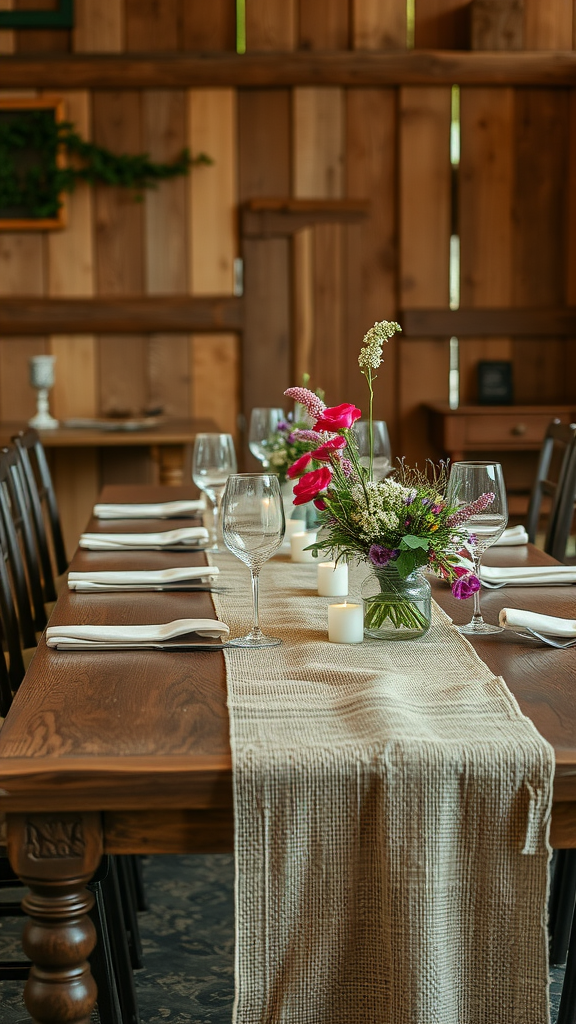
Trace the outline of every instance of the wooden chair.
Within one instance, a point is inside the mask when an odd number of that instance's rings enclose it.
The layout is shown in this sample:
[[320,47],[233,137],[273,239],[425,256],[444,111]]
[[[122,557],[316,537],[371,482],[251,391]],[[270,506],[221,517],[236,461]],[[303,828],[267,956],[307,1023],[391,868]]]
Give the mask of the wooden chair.
[[18,457],[15,448],[1,448],[0,453],[0,511],[7,534],[8,546],[8,560],[12,567],[13,575],[19,572],[18,559],[10,524],[11,523],[17,538],[16,545],[21,553],[25,568],[25,578],[35,631],[43,630],[47,622],[47,618],[40,566],[33,530],[24,495]]
[[14,436],[12,440],[18,452],[31,501],[32,514],[38,542],[43,566],[46,558],[50,558],[42,508],[45,508],[47,521],[49,526],[57,576],[67,571],[68,562],[65,550],[57,501],[45,452],[36,430],[31,428]]
[[576,424],[563,424],[557,419],[549,423],[541,449],[527,517],[527,530],[530,543],[535,542],[544,496],[550,499],[550,511],[548,517],[544,550],[560,561],[564,560],[571,526],[576,485]]

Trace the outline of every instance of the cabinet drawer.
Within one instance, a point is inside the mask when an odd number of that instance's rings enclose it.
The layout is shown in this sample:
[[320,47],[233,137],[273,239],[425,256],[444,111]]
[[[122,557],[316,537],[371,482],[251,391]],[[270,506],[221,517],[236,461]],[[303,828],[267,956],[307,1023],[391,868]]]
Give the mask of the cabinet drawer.
[[488,415],[470,415],[465,418],[465,440],[467,446],[472,447],[476,444],[480,446],[493,444],[500,445],[506,444],[506,448],[513,448],[516,444],[523,447],[532,442],[535,447],[539,447],[542,441],[547,427],[552,417],[547,414],[496,413],[492,416]]

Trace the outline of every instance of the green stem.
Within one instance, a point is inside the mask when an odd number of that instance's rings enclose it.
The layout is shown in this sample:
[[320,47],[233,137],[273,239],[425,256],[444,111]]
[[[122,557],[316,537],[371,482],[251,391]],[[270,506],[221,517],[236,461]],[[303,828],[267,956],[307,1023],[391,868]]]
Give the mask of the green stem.
[[373,422],[373,396],[372,373],[369,369],[367,376],[367,380],[369,388],[369,478],[372,483],[373,480],[373,461],[374,445]]

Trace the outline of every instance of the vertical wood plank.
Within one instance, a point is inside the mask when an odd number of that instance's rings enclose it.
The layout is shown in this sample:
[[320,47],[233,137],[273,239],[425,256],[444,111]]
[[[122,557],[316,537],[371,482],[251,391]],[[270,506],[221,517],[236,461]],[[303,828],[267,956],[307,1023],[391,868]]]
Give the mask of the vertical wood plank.
[[443,454],[435,449],[428,438],[428,417],[423,403],[439,401],[448,402],[449,340],[421,340],[399,341],[399,394],[398,398],[400,435],[399,446],[396,455],[405,457],[410,465],[418,464],[424,470],[427,457],[436,461]]
[[[513,343],[510,338],[503,337],[499,338],[466,338],[459,341],[460,404],[478,404],[478,388],[477,384],[478,364],[481,360],[501,360],[512,361],[514,354]],[[519,401],[516,395],[514,400]]]
[[233,290],[233,263],[238,250],[236,221],[237,213],[237,181],[236,172],[237,132],[236,91],[231,89],[192,89],[189,94],[189,144],[193,155],[204,151],[214,160],[213,165],[194,167],[190,177],[191,243],[190,287],[193,294],[231,294]]
[[126,50],[136,52],[168,52],[179,49],[179,7],[178,0],[125,0],[125,16]]
[[[396,92],[392,89],[349,89],[346,98],[346,167],[347,193],[350,197],[370,200],[370,214],[367,219],[346,229],[347,245],[345,287],[345,329],[344,370],[349,400],[366,410],[366,380],[360,375],[357,359],[364,334],[377,320],[397,320],[397,231],[396,202],[397,191],[396,150],[397,119],[396,112]],[[397,375],[399,343],[394,339],[387,346],[384,354],[385,362],[379,373],[375,393],[375,417],[387,421],[393,452],[398,451],[397,416]]]
[[[136,201],[130,190],[107,186],[96,186],[94,196],[96,223],[96,270],[97,292],[102,295],[142,294],[144,282],[143,241],[143,204]],[[141,97],[137,91],[105,91],[95,91],[93,98],[94,141],[119,153],[136,153],[142,151],[141,110]]]
[[[10,54],[15,52],[16,44],[16,40],[14,31],[10,29],[2,29],[0,32],[0,54]],[[5,11],[13,9],[13,0],[0,0],[0,11]]]
[[429,49],[469,49],[469,5],[468,0],[417,0],[415,7],[415,47]]
[[190,340],[192,373],[191,380],[191,401],[192,415],[196,417],[207,417],[215,420],[221,432],[230,433],[236,439],[238,435],[238,416],[240,409],[240,348],[238,336],[231,334],[193,335]]
[[[71,48],[71,30],[43,28],[45,29],[15,29],[16,51],[19,53],[67,53]],[[22,11],[33,10],[53,10],[55,6],[55,0],[13,0],[13,9]]]
[[[73,194],[66,196],[67,223],[64,230],[47,232],[47,252],[48,294],[52,296],[88,297],[94,295],[95,287],[92,189],[88,185],[80,183]],[[91,126],[89,93],[85,91],[68,91],[61,94],[65,102],[66,118],[72,122],[83,137],[89,140]]]
[[42,232],[0,232],[0,296],[14,296],[18,295],[39,296],[45,294],[45,240]]
[[2,337],[0,341],[0,419],[8,421],[28,421],[36,412],[36,392],[29,383],[29,359],[33,356],[47,353],[47,339],[42,337],[22,337],[14,338]]
[[154,334],[148,338],[148,368],[149,386],[148,403],[151,409],[161,408],[166,416],[178,418],[187,418],[190,414],[190,385],[191,377],[189,336],[174,334],[166,335]]
[[[301,382],[305,373],[310,374],[313,367],[314,333],[314,236],[313,230],[302,230],[293,235],[292,248],[293,308],[293,379],[295,383]],[[323,387],[323,381],[311,379],[312,390],[319,386]]]
[[298,197],[328,198],[341,196],[343,192],[343,172],[344,168],[343,137],[344,131],[343,90],[333,87],[303,87],[294,89],[293,100],[294,134],[293,169],[294,195]]
[[573,0],[524,0],[524,48],[528,50],[568,50],[573,48]]
[[[146,291],[150,294],[183,294],[187,293],[188,277],[187,224],[188,216],[188,182],[184,176],[160,183],[157,189],[147,191],[145,198],[145,253]],[[186,93],[182,90],[166,90],[144,91],[143,99],[144,148],[155,161],[169,162],[180,154],[186,143]]]
[[352,42],[353,48],[362,50],[385,49],[405,49],[407,38],[406,3],[400,3],[396,0],[353,0],[353,19]]
[[75,0],[75,27],[73,33],[73,49],[77,52],[121,52],[124,48],[124,0]]
[[271,2],[271,0],[250,0],[246,5],[246,46],[249,51],[291,50],[295,48],[297,35],[296,23],[297,19],[296,0],[281,0],[281,2]]
[[65,419],[75,417],[94,417],[97,413],[97,389],[96,342],[94,336],[84,335],[68,335],[64,336],[51,336],[49,340],[49,352],[56,356],[55,371],[55,384],[51,394],[51,410],[56,419]]
[[288,89],[275,89],[241,89],[238,95],[239,148],[239,188],[241,200],[263,196],[287,196],[290,192],[290,162],[291,158],[290,133],[291,93]]
[[[567,191],[567,248],[566,271],[566,301],[569,306],[576,306],[576,190],[570,186]],[[576,90],[570,89],[569,96],[568,128],[569,132],[568,171],[568,182],[572,183],[576,181]]]
[[300,49],[315,50],[345,50],[349,48],[350,38],[349,11],[349,0],[315,0],[314,4],[306,0],[299,0],[298,13],[299,38],[298,45]]
[[141,415],[148,404],[147,352],[147,339],[139,336],[129,335],[119,336],[108,335],[99,337],[98,354],[99,396],[100,412],[105,415]]
[[101,486],[99,459],[99,452],[93,448],[80,449],[55,449],[49,453],[49,462],[59,508],[65,547],[68,557],[71,558],[77,546],[80,535],[84,529],[98,496]]
[[191,51],[236,51],[236,29],[235,6],[231,0],[210,0],[209,4],[184,2],[182,12],[182,41],[183,49]]

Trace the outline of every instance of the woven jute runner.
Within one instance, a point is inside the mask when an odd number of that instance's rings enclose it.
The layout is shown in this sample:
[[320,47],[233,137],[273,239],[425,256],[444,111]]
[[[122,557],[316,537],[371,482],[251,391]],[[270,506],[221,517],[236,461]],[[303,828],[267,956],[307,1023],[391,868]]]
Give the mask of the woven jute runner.
[[[549,1019],[546,916],[549,819],[554,765],[553,751],[519,709],[503,680],[494,676],[436,605],[430,633],[416,641],[335,645],[327,642],[327,600],[316,596],[316,569],[275,559],[261,571],[262,628],[284,640],[282,647],[226,652],[227,679],[234,780],[236,873],[236,1024],[544,1024]],[[215,596],[217,612],[238,636],[250,623],[249,572],[231,556],[216,558],[234,591]],[[363,574],[353,577],[352,593]]]

